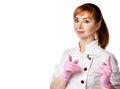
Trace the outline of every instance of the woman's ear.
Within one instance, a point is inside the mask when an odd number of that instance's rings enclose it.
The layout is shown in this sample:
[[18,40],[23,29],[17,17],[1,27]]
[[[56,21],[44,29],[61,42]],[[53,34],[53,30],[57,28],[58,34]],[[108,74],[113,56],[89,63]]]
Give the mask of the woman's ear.
[[100,28],[102,21],[101,19],[97,24],[97,26],[96,30],[98,30]]

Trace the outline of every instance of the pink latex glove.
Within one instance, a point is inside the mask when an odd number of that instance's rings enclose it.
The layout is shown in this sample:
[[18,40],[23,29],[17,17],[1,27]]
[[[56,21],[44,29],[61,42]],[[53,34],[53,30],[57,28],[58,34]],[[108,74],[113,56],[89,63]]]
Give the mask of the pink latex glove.
[[101,74],[101,78],[100,79],[101,85],[103,89],[110,89],[110,88],[112,85],[110,81],[110,78],[112,71],[110,60],[112,60],[110,58],[112,57],[108,57],[106,64],[104,61],[102,64],[99,69],[99,70]]
[[73,62],[72,63],[72,58],[73,57],[69,56],[67,61],[65,62],[64,66],[64,70],[62,74],[61,73],[60,78],[66,81],[68,81],[73,74],[80,71],[80,66],[78,64],[77,66],[78,60],[76,60]]

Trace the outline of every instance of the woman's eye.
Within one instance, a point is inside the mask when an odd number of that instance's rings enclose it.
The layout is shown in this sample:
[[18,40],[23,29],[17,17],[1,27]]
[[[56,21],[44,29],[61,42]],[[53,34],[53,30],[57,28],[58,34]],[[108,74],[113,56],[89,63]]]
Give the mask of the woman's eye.
[[74,20],[76,24],[78,22],[80,21],[77,19]]
[[84,20],[85,23],[89,23],[89,21],[88,20]]

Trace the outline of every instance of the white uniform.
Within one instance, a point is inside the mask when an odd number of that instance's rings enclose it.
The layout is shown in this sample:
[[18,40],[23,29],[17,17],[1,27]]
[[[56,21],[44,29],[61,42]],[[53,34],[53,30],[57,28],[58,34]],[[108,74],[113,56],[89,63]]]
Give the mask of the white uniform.
[[98,45],[98,40],[96,40],[90,43],[86,46],[86,52],[82,53],[78,50],[80,50],[79,45],[78,47],[67,50],[64,52],[62,58],[60,62],[56,68],[54,73],[53,74],[53,79],[54,79],[60,75],[64,68],[63,69],[64,63],[67,59],[68,61],[68,56],[71,55],[72,57],[73,62],[75,59],[79,59],[79,63],[77,64],[81,67],[81,71],[80,72],[73,75],[68,82],[68,83],[65,89],[103,89],[101,88],[100,79],[100,74],[98,70],[98,69],[103,61],[104,62],[105,62],[108,56],[112,56],[111,57],[112,73],[110,78],[110,82],[111,81],[113,86],[117,89],[120,89],[120,74],[116,58],[115,59],[114,55],[106,51],[100,47]]

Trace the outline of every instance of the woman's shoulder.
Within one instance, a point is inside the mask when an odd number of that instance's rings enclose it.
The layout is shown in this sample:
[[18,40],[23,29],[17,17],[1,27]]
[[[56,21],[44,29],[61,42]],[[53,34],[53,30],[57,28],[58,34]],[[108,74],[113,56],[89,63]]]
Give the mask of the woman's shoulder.
[[75,53],[79,51],[79,48],[78,47],[74,47],[72,48],[71,48],[64,50],[65,51],[62,53],[67,54]]
[[111,52],[105,49],[101,48],[100,48],[98,53],[104,55],[113,56],[114,58],[114,54]]

